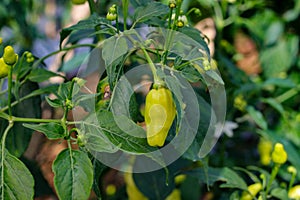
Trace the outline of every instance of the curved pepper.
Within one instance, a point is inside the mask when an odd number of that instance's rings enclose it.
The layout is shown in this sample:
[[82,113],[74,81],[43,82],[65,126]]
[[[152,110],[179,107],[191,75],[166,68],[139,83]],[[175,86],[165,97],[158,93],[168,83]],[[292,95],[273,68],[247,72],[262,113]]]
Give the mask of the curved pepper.
[[173,100],[171,91],[166,88],[162,87],[157,89],[151,89],[149,93],[148,93],[146,97],[145,110],[145,121],[147,129],[147,141],[150,146],[158,146],[160,147],[164,145],[167,136],[176,114],[176,109]]

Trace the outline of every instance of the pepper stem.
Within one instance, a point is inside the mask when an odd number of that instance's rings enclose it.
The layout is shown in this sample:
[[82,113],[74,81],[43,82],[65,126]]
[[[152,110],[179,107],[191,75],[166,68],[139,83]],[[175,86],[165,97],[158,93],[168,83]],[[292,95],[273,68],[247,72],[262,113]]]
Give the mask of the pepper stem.
[[153,62],[148,53],[144,47],[141,47],[142,50],[150,67],[151,70],[154,78],[154,88],[158,88],[165,85],[165,82],[157,75],[157,71],[155,66]]

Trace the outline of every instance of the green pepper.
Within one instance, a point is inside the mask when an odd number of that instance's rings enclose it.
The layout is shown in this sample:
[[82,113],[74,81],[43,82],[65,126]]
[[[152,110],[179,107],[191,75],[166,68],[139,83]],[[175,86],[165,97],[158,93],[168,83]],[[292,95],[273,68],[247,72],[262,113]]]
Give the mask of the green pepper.
[[164,145],[167,136],[176,114],[176,110],[171,91],[169,89],[162,87],[156,89],[154,88],[150,90],[146,97],[145,110],[145,120],[147,131],[147,141],[150,146],[158,146],[160,147]]

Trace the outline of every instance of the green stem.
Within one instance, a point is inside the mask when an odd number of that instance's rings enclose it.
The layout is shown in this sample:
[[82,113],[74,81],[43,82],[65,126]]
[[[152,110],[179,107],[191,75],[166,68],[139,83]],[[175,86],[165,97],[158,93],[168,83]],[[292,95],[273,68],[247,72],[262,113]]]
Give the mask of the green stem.
[[155,66],[153,62],[148,53],[144,47],[141,47],[142,50],[144,54],[149,65],[153,75],[154,79],[154,84],[160,85],[164,85],[164,80],[163,82],[157,74],[157,71]]
[[289,191],[292,187],[295,181],[296,177],[296,173],[293,173],[291,179],[289,183],[288,190]]
[[176,9],[175,16],[175,20],[174,18],[172,29],[175,30],[176,30],[177,26],[176,24],[178,20],[179,14],[180,16],[181,9],[182,1],[177,1]]
[[271,176],[266,188],[266,195],[268,195],[269,190],[270,192],[271,186],[277,175],[279,170],[280,166],[279,164],[275,164],[274,168],[272,169]]
[[284,103],[283,102],[289,99],[297,94],[298,94],[300,86],[299,85],[297,87],[293,88],[292,88],[279,96],[275,98],[276,101],[280,103]]
[[[31,93],[23,97],[22,97],[15,101],[11,103],[11,107],[12,107],[23,101],[32,97],[39,96],[41,95],[37,93],[32,92],[34,93]],[[6,112],[4,111],[8,110],[8,106],[3,107],[1,110],[0,108],[0,112]],[[21,85],[23,84],[21,81]]]
[[63,116],[61,120],[61,124],[64,129],[64,132],[65,136],[69,137],[70,134],[69,133],[67,127],[67,116],[69,112],[69,107],[68,102],[71,102],[72,100],[73,90],[75,82],[75,78],[73,78],[71,84],[69,93],[65,103],[66,104],[64,108],[64,112]]
[[33,68],[35,68],[46,59],[59,53],[65,51],[71,50],[76,48],[85,47],[92,47],[94,48],[98,46],[95,44],[77,44],[75,45],[71,45],[73,46],[63,48],[59,50],[53,52],[41,58],[34,63]]
[[119,34],[120,31],[119,26],[119,19],[118,21],[119,17],[119,13],[118,10],[119,10],[117,6],[116,10],[117,8],[117,12],[116,21],[115,19],[116,23],[117,33]]
[[[4,167],[5,151],[5,144],[6,138],[9,132],[9,131],[13,126],[13,122],[10,121],[3,134],[1,141],[1,185],[4,185]],[[1,199],[5,199],[4,196],[4,190],[2,187],[1,194]]]
[[7,66],[9,67],[8,80],[8,112],[11,119],[12,116],[12,109],[11,105],[12,93],[12,76],[13,66]]
[[191,64],[192,62],[200,60],[204,60],[204,58],[202,57],[198,57],[200,58],[197,58],[190,60],[189,61],[182,64],[176,67],[174,68],[178,70],[179,70],[184,67]]
[[49,123],[51,122],[58,123],[62,120],[56,119],[45,119],[33,118],[29,118],[15,117],[13,116],[11,120],[14,122],[23,122],[38,123]]
[[97,9],[96,8],[95,1],[93,0],[88,0],[88,2],[91,14],[92,14],[96,13]]
[[171,27],[172,23],[172,20],[173,8],[170,8],[169,13],[168,27],[168,29],[169,29],[173,28]]
[[[0,96],[7,93],[8,90],[6,89],[0,92]],[[0,88],[3,88],[1,86],[3,85],[0,85]]]
[[128,12],[129,1],[127,0],[122,0],[123,12],[124,22],[123,23],[124,31],[127,30],[127,22],[126,24],[127,20]]

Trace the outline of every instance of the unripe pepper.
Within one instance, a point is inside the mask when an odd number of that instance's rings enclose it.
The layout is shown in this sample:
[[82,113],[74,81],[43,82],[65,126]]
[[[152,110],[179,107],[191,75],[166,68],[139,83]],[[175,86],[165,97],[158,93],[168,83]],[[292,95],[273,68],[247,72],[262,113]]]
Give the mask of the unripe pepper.
[[4,78],[8,76],[9,66],[5,63],[3,58],[0,58],[0,79]]
[[145,120],[147,131],[147,141],[150,146],[158,146],[160,147],[164,145],[167,136],[176,114],[176,110],[171,91],[169,89],[162,87],[156,89],[154,88],[150,90],[146,97],[145,110]]

